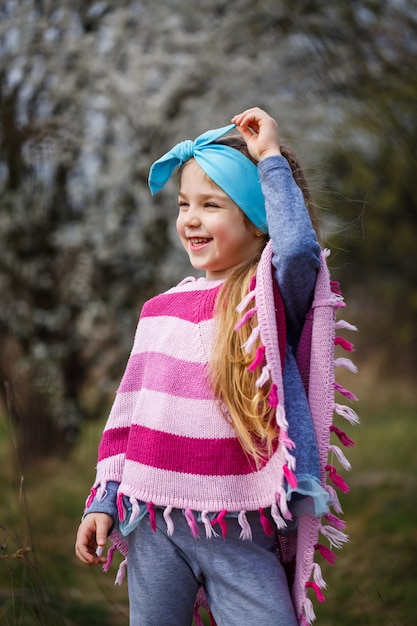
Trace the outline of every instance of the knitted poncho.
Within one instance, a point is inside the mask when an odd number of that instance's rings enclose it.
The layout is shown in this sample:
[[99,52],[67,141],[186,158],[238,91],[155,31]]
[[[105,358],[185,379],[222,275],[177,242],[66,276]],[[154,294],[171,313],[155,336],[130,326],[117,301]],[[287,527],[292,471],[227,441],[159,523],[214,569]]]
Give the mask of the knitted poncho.
[[[119,519],[124,520],[123,496],[127,496],[132,504],[131,518],[138,514],[138,502],[146,502],[151,519],[153,506],[163,507],[169,533],[173,532],[169,514],[172,507],[184,508],[192,532],[196,532],[192,511],[200,512],[208,538],[216,521],[220,526],[227,511],[238,512],[244,539],[246,526],[245,511],[270,507],[278,529],[282,530],[291,517],[287,502],[287,490],[297,488],[296,465],[293,453],[295,443],[289,437],[286,417],[282,370],[284,337],[280,337],[285,331],[282,304],[274,291],[271,269],[272,248],[269,243],[262,256],[252,289],[239,308],[240,324],[251,323],[253,313],[257,312],[258,324],[251,332],[262,341],[253,362],[264,364],[257,384],[271,383],[270,403],[275,407],[279,436],[279,444],[274,455],[257,470],[242,452],[232,429],[212,397],[207,377],[207,367],[213,332],[213,308],[221,284],[204,281],[185,281],[175,288],[151,300],[144,306],[133,349],[100,445],[96,480],[91,496],[104,493],[107,481],[120,482],[118,503]],[[346,447],[354,443],[333,422],[334,412],[354,423],[358,418],[349,406],[334,403],[335,389],[350,399],[356,398],[335,382],[333,369],[335,365],[355,369],[348,359],[334,359],[335,344],[350,351],[352,345],[335,335],[336,327],[355,329],[343,321],[335,322],[335,311],[344,305],[342,297],[330,279],[325,260],[326,254],[322,253],[313,302],[298,346],[297,361],[309,400],[320,458],[320,483],[329,494],[336,514],[342,512],[335,490],[327,481],[327,477],[344,492],[348,488],[329,458],[329,452],[348,470],[349,465],[340,448],[329,441],[332,431]],[[306,592],[311,587],[320,602],[324,599],[322,590],[325,586],[316,554],[333,563],[336,557],[331,548],[340,548],[347,538],[343,531],[345,523],[329,511],[322,520],[305,514],[300,518],[294,546],[284,533],[279,536],[277,549],[284,566],[288,566],[289,581],[300,626],[311,624],[315,617],[312,603]],[[111,537],[119,549],[126,554],[126,544],[115,531]],[[185,339],[172,344],[173,331]],[[167,420],[167,414],[175,415],[175,419]],[[207,514],[217,512],[216,520]],[[250,340],[246,348],[253,349]]]
[[334,514],[330,512],[324,515],[322,520],[306,515],[300,518],[297,532],[296,565],[292,594],[301,626],[306,626],[316,620],[311,600],[307,596],[307,589],[312,588],[318,601],[322,603],[325,599],[322,591],[326,586],[319,563],[320,556],[333,565],[337,557],[331,548],[341,548],[348,538],[344,532],[345,522],[338,517],[343,512],[332,483],[343,492],[350,490],[333,463],[333,457],[345,470],[350,470],[350,465],[340,448],[331,440],[332,432],[338,442],[347,447],[355,445],[346,433],[333,423],[334,414],[344,418],[351,424],[358,423],[358,416],[350,406],[336,402],[335,390],[349,401],[357,400],[356,396],[335,381],[334,367],[343,367],[353,372],[357,371],[351,360],[343,357],[335,357],[335,346],[340,346],[343,350],[352,351],[354,346],[342,337],[336,335],[337,329],[357,330],[344,320],[336,321],[336,311],[345,306],[338,283],[331,281],[326,263],[329,252],[324,250],[321,257],[321,267],[316,282],[313,304],[307,316],[297,353],[297,361],[308,396],[319,450],[321,484],[331,495]]

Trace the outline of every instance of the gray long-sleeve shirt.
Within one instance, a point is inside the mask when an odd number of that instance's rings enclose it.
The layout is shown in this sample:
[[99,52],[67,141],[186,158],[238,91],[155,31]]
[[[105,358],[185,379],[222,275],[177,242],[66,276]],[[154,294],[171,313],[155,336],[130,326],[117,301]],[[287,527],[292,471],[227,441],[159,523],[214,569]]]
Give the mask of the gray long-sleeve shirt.
[[275,269],[275,275],[285,307],[287,330],[287,347],[284,368],[284,390],[286,415],[289,425],[289,436],[298,444],[295,453],[297,464],[297,475],[306,474],[318,477],[319,463],[314,431],[308,402],[295,359],[295,355],[306,314],[311,304],[316,279],[320,264],[320,247],[300,188],[296,185],[287,160],[281,156],[274,156],[260,162],[258,169],[261,183],[265,198],[269,235],[272,240],[273,257],[272,262]]

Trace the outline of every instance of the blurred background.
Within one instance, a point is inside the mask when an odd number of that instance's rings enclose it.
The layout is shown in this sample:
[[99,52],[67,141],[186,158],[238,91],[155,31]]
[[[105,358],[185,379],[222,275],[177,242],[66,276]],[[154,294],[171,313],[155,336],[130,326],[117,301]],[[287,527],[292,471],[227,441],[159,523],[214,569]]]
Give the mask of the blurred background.
[[113,587],[114,575],[82,567],[72,554],[75,534],[94,473],[98,440],[131,347],[139,310],[145,299],[191,273],[174,235],[175,183],[151,199],[146,182],[150,164],[176,142],[229,123],[230,117],[248,107],[261,106],[279,121],[282,140],[294,146],[320,208],[323,245],[332,251],[329,262],[334,280],[340,280],[348,307],[343,316],[360,329],[354,338],[359,375],[345,374],[347,384],[360,398],[361,425],[348,434],[358,442],[349,457],[354,468],[347,478],[353,492],[342,498],[351,541],[339,555],[336,567],[326,566],[327,602],[315,608],[321,626],[411,626],[417,623],[417,518],[415,494],[417,483],[417,400],[415,395],[417,355],[417,3],[413,0],[232,0],[99,1],[85,0],[2,0],[0,12],[0,623],[10,625],[85,625],[117,626],[127,623],[127,589]]

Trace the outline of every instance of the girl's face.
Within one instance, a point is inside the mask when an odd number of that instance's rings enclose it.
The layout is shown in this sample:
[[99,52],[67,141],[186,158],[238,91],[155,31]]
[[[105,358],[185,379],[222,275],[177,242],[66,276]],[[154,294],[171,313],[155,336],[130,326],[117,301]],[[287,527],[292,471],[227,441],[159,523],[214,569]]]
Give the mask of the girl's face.
[[190,159],[182,169],[178,201],[179,209],[176,225],[178,234],[194,268],[205,271],[207,280],[224,279],[228,272],[254,257],[264,246],[264,237],[257,236],[258,232],[255,226],[250,223],[236,204],[214,183],[206,175],[194,159]]

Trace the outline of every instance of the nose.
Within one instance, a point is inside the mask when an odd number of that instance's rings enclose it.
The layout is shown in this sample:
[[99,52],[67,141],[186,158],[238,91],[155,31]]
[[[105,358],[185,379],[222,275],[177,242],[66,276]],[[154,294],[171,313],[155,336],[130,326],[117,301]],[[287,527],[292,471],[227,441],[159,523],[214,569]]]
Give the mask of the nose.
[[199,208],[194,205],[190,204],[190,205],[184,215],[184,223],[186,226],[193,227],[199,226],[201,223],[201,218]]

